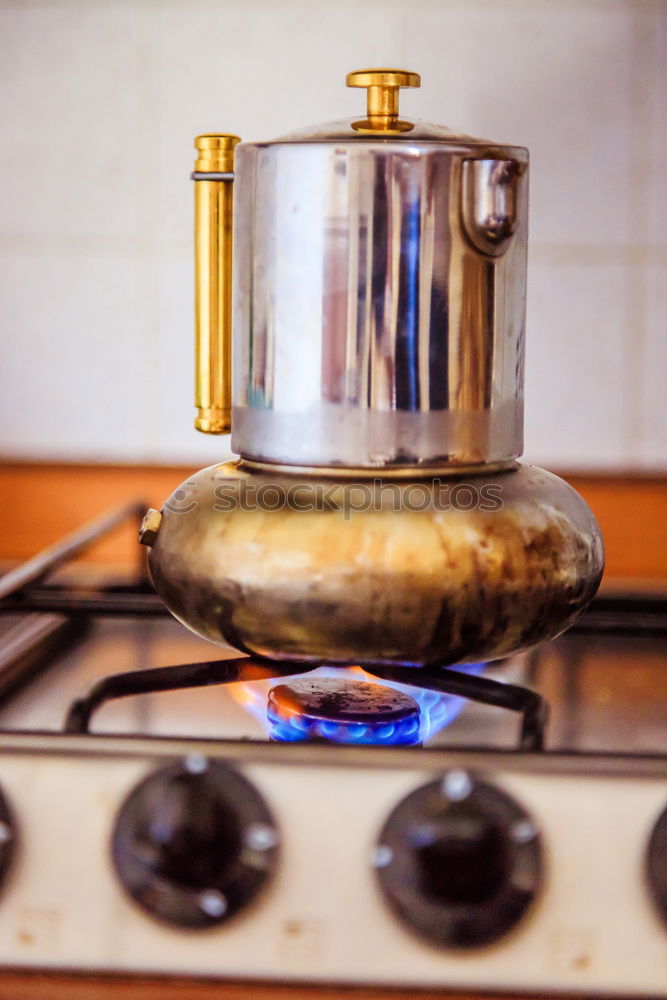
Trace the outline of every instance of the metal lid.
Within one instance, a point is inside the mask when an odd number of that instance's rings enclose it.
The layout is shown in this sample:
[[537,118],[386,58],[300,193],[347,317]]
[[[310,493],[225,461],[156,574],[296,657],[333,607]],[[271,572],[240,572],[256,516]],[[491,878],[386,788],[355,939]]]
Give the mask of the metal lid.
[[418,119],[407,120],[399,116],[399,92],[401,88],[420,87],[420,75],[410,71],[394,69],[364,69],[347,74],[347,86],[367,88],[367,109],[365,118],[352,117],[308,126],[295,130],[268,142],[254,143],[259,146],[286,143],[293,143],[379,140],[382,144],[391,141],[415,143],[430,142],[449,145],[463,149],[483,147],[493,152],[494,148],[501,149],[521,161],[527,161],[527,152],[523,147],[506,145],[486,138],[474,137],[458,129]]

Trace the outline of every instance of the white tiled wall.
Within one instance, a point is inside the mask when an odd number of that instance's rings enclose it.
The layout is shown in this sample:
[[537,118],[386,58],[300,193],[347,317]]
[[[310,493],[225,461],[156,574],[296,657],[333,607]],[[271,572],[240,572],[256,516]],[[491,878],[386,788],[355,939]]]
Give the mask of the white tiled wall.
[[667,4],[658,0],[251,0],[0,0],[0,454],[7,456],[208,463],[223,455],[222,441],[198,435],[192,428],[191,164],[193,135],[206,130],[236,131],[247,139],[268,138],[302,125],[356,113],[362,95],[344,87],[345,72],[365,65],[396,64],[422,72],[422,91],[404,94],[405,112],[530,147],[532,197],[528,321],[526,441],[528,458],[557,467],[667,469],[667,41]]

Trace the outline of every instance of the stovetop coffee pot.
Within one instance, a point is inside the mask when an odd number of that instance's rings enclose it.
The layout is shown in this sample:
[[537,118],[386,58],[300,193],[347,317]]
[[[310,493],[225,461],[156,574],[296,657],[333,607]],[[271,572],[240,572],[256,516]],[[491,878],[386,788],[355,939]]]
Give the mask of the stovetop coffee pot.
[[228,433],[239,459],[203,470],[176,490],[161,512],[149,511],[142,531],[155,588],[178,619],[208,638],[259,656],[342,665],[384,663],[420,665],[496,658],[556,635],[572,622],[596,592],[603,566],[602,542],[594,517],[580,496],[557,476],[517,463],[523,447],[523,385],[528,183],[528,151],[399,116],[399,89],[421,83],[416,72],[371,68],[347,75],[348,86],[368,88],[366,116],[304,129],[273,141],[245,143],[228,134],[205,134],[196,139],[196,427],[205,433]]

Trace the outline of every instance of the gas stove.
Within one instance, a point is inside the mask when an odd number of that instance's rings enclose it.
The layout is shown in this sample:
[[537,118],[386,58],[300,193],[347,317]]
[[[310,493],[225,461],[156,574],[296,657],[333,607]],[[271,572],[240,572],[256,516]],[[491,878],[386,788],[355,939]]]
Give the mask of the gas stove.
[[667,648],[667,599],[660,595],[603,594],[565,636],[495,663],[415,668],[283,664],[218,649],[193,635],[168,615],[143,577],[93,583],[71,568],[54,569],[136,510],[132,507],[102,518],[0,579],[2,602],[0,645],[0,961],[4,967],[162,973],[250,980],[645,996],[663,994],[667,980]]

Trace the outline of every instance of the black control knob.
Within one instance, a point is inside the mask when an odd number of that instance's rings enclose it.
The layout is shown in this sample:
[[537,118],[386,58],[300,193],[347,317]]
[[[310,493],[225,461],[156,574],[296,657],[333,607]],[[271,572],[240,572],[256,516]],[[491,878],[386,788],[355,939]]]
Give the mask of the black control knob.
[[667,924],[667,807],[659,817],[653,829],[646,856],[646,873],[649,891],[661,919]]
[[538,830],[527,812],[513,799],[498,788],[476,780],[465,771],[452,770],[440,781],[418,788],[400,803],[386,821],[373,857],[382,891],[395,913],[413,931],[445,948],[479,948],[500,938],[518,923],[538,892],[541,874],[541,846]]
[[8,803],[4,795],[0,790],[0,886],[4,881],[6,876],[10,868],[14,857],[17,835],[16,825]]
[[136,787],[121,807],[112,836],[112,855],[114,866],[124,887],[136,902],[152,915],[174,925],[191,928],[202,928],[222,923],[251,901],[264,885],[275,868],[278,842],[278,831],[266,804],[254,786],[231,767],[194,755],[177,764],[154,772]]

